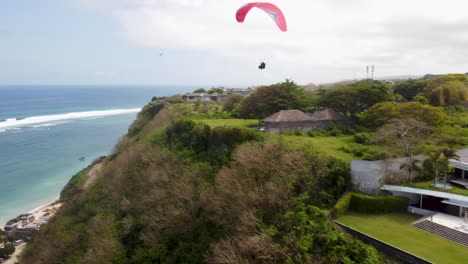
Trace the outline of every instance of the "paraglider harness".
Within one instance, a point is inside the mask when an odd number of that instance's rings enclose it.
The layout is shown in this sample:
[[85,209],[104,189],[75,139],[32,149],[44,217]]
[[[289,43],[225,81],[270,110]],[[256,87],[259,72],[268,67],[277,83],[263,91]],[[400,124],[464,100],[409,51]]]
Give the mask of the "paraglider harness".
[[262,70],[266,68],[266,66],[265,62],[261,62],[261,63],[258,67],[258,69]]

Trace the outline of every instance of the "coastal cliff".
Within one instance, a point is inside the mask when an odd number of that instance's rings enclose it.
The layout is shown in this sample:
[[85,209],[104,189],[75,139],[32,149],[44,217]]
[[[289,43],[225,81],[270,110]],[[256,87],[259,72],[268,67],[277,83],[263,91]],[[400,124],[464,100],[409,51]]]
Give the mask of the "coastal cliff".
[[63,206],[53,219],[38,232],[22,254],[21,263],[382,263],[386,260],[373,248],[342,234],[328,219],[327,211],[350,186],[349,165],[341,160],[321,155],[312,149],[290,147],[278,137],[269,137],[255,129],[242,127],[210,126],[199,121],[196,105],[169,99],[153,102],[145,106],[125,137],[117,144],[113,154],[101,161],[99,170],[94,171],[92,181],[87,181],[88,172],[73,178],[62,194]]

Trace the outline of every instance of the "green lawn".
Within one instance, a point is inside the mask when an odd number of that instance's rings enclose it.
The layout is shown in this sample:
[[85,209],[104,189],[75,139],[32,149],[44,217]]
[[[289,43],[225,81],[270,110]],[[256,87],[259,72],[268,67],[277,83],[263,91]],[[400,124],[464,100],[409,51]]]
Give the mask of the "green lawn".
[[432,186],[433,182],[432,180],[430,181],[420,182],[409,184],[408,184],[405,186],[411,187],[425,189],[443,192],[447,192],[450,193],[463,195],[468,196],[468,189],[465,189],[459,188],[451,184],[449,185],[453,188],[449,190],[446,189],[436,188]]
[[321,153],[341,159],[345,161],[349,162],[353,159],[359,159],[359,158],[350,153],[345,152],[342,148],[348,144],[353,142],[353,136],[343,136],[339,137],[325,136],[318,137],[300,136],[296,136],[282,135],[285,141],[293,147],[309,147],[316,150]]
[[210,126],[215,127],[220,126],[224,126],[235,127],[233,126],[242,127],[247,127],[247,128],[256,126],[260,125],[258,119],[196,119],[195,122],[201,122],[205,123]]
[[[308,147],[326,155],[335,157],[343,160],[349,162],[354,159],[362,159],[350,153],[346,152],[343,149],[350,144],[355,144],[352,136],[341,136],[337,137],[329,136],[322,136],[312,137],[304,135],[300,136],[272,134],[264,133],[267,134],[272,138],[279,137],[289,145],[295,148]],[[212,127],[222,126],[235,127],[235,126],[248,128],[257,127],[259,124],[257,119],[194,119],[195,122],[202,122]],[[369,148],[377,148],[373,146],[366,146]]]
[[468,248],[458,244],[411,226],[411,223],[417,220],[419,216],[408,214],[364,215],[366,214],[348,214],[338,219],[337,221],[385,242],[416,255],[435,263],[453,264],[468,263]]

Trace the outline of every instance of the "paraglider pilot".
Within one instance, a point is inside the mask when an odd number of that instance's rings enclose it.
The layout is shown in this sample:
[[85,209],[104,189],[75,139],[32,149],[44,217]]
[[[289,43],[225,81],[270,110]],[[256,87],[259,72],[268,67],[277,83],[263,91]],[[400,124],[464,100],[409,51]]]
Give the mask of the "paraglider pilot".
[[266,66],[265,62],[261,62],[261,63],[258,67],[258,69],[262,70],[266,68]]

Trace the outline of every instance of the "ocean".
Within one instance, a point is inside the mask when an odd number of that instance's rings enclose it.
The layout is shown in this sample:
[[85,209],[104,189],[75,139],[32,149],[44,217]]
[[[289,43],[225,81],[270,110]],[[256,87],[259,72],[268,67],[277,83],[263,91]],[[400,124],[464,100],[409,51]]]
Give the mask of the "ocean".
[[174,86],[118,86],[114,87],[108,86],[0,86],[0,226],[12,218],[57,198],[63,187],[74,174],[87,166],[97,157],[111,153],[119,138],[126,134],[129,126],[135,119],[138,111],[155,96],[164,96],[191,91],[194,87]]

